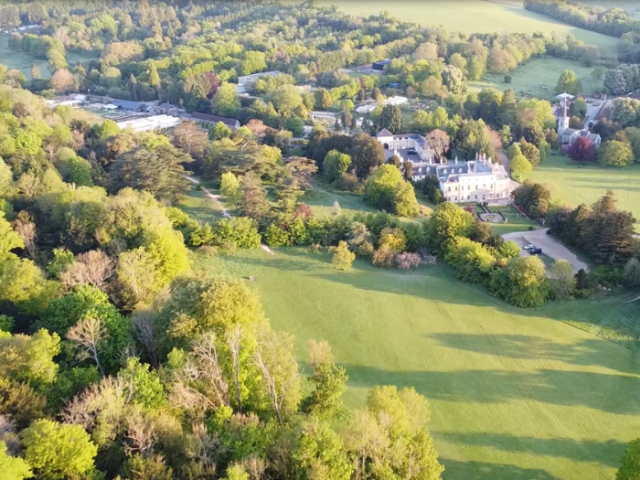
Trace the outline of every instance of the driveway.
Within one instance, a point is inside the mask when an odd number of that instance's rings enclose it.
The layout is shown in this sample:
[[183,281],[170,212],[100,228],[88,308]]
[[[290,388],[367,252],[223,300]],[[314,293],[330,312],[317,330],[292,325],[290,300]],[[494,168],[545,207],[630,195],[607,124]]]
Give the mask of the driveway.
[[[508,233],[502,236],[505,241],[513,241],[522,247],[528,244],[532,244],[542,249],[543,253],[555,260],[563,259],[569,261],[573,266],[576,273],[581,269],[589,271],[588,265],[584,262],[579,260],[577,256],[558,240],[554,236],[546,234],[547,229],[540,229],[538,230]],[[527,256],[530,254],[526,251],[521,249],[520,256]]]

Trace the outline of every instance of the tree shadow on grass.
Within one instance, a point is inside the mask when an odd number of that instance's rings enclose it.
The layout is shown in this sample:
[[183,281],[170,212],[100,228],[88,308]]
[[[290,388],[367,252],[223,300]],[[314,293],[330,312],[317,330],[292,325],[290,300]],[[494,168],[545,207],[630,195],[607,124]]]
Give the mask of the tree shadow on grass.
[[580,441],[568,438],[546,438],[524,437],[494,433],[439,433],[438,438],[457,445],[464,445],[482,447],[487,447],[507,452],[526,453],[543,456],[559,457],[582,462],[592,462],[615,468],[619,466],[619,461],[626,447],[626,444],[615,440],[601,441],[594,441],[590,440]]
[[640,378],[596,373],[552,370],[540,370],[528,372],[520,372],[495,370],[423,371],[404,371],[394,372],[368,366],[350,365],[342,365],[348,372],[350,385],[357,387],[371,388],[377,385],[395,385],[400,388],[413,387],[428,399],[442,401],[462,403],[507,403],[511,401],[533,401],[562,406],[582,406],[609,413],[627,415],[640,415],[640,399],[637,394],[640,389]]
[[552,475],[545,470],[541,469],[528,469],[512,465],[470,461],[468,462],[459,461],[445,458],[441,458],[440,461],[445,467],[445,471],[443,475],[443,480],[494,480],[498,479],[519,480],[562,480]]
[[568,344],[555,343],[543,337],[526,335],[488,334],[479,335],[473,334],[440,333],[430,336],[443,346],[456,350],[464,350],[482,354],[504,356],[517,359],[547,359],[561,361],[568,364],[586,366],[597,365],[625,373],[638,375],[640,371],[640,356],[634,351],[628,355],[611,354],[611,349],[602,349],[609,346],[606,342],[598,338],[582,339],[576,343]]

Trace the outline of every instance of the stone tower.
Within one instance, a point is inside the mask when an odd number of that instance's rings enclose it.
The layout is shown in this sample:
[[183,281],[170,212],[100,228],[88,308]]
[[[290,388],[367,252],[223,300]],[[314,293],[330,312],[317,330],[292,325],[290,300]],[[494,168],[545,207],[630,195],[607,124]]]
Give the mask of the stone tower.
[[565,130],[569,128],[569,123],[570,119],[568,115],[567,100],[565,96],[564,101],[563,116],[559,118],[557,132],[559,136],[562,136],[562,134]]

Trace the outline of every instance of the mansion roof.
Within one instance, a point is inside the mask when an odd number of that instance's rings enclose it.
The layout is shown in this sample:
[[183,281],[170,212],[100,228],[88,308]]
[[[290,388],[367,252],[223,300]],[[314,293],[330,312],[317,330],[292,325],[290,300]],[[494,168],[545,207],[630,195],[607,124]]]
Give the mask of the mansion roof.
[[442,183],[458,182],[465,178],[473,178],[490,176],[494,175],[499,178],[509,178],[503,166],[498,164],[494,164],[485,159],[467,161],[448,161],[444,163],[437,164],[425,162],[420,162],[412,163],[412,171],[413,175],[420,174],[430,175],[435,174]]

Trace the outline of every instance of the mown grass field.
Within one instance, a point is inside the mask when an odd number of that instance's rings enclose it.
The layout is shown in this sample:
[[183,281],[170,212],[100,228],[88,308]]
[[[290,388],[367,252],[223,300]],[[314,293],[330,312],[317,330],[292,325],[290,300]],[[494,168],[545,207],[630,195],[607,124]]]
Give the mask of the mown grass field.
[[502,91],[511,88],[517,95],[550,99],[556,95],[554,90],[561,73],[565,70],[573,70],[582,83],[583,87],[582,92],[591,93],[603,87],[603,82],[595,80],[590,74],[595,67],[584,67],[580,62],[545,56],[541,58],[535,58],[511,72],[512,83],[504,83],[504,75],[486,74],[481,81],[469,83],[470,91],[478,91],[484,88],[495,88]]
[[519,311],[489,296],[484,290],[458,282],[444,265],[409,273],[379,270],[360,260],[349,273],[332,270],[328,254],[313,254],[301,249],[278,249],[273,257],[259,250],[228,256],[203,257],[196,254],[196,270],[238,279],[254,274],[257,280],[247,284],[258,291],[273,327],[295,334],[296,355],[301,362],[307,361],[306,346],[309,339],[327,339],[332,345],[338,361],[348,370],[350,380],[346,401],[352,407],[362,406],[369,390],[375,385],[390,384],[414,387],[429,399],[432,417],[430,428],[445,469],[444,480],[563,480],[612,479],[627,441],[637,437],[640,430],[640,358],[637,351],[605,340],[583,330],[607,332],[618,341],[637,339],[637,303],[624,304],[630,295],[590,301],[550,305],[540,309]]
[[[9,34],[0,34],[0,62],[10,69],[18,69],[26,76],[27,80],[31,80],[31,68],[33,63],[37,64],[40,69],[42,78],[48,78],[51,76],[50,67],[46,59],[38,58],[20,51],[13,50],[8,47]],[[66,52],[66,57],[67,63],[71,66],[75,66],[78,61],[85,62],[97,56],[89,53],[85,54],[81,54],[73,52]]]
[[525,10],[522,6],[522,1],[514,0],[506,0],[493,2],[480,0],[432,1],[417,2],[410,0],[396,0],[392,2],[380,0],[359,1],[355,0],[340,1],[332,0],[321,0],[317,3],[325,6],[336,5],[342,10],[352,15],[367,16],[387,11],[394,17],[402,21],[438,26],[441,25],[451,32],[457,31],[467,33],[491,33],[495,32],[524,33],[532,34],[536,32],[553,33],[564,35],[571,34],[588,44],[596,45],[614,54],[618,39],[565,24],[550,18]]
[[584,166],[579,166],[566,157],[553,155],[539,167],[534,170],[529,178],[533,181],[547,185],[552,193],[552,200],[559,203],[576,206],[582,203],[590,204],[606,193],[607,189],[613,190],[616,195],[618,208],[632,212],[636,218],[636,230],[640,230],[640,165],[635,164],[625,168],[604,168],[595,163]]

